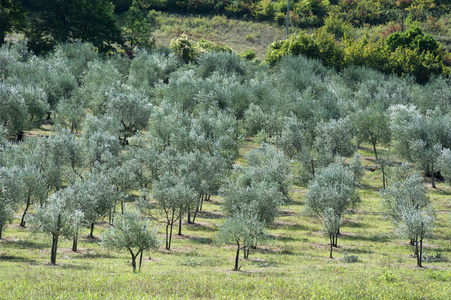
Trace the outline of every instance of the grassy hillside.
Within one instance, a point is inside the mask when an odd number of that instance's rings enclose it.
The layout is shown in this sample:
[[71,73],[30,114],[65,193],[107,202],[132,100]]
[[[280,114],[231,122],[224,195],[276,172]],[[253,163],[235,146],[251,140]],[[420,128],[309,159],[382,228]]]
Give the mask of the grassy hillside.
[[156,39],[157,44],[167,46],[169,46],[171,39],[178,37],[181,33],[185,33],[192,41],[198,41],[201,39],[205,39],[219,43],[227,44],[238,53],[251,49],[255,50],[257,57],[264,59],[268,45],[276,40],[285,39],[285,28],[259,22],[230,19],[223,16],[201,16],[166,14],[158,14],[157,21],[160,27],[152,33]]
[[[194,225],[184,224],[182,236],[174,236],[173,249],[168,251],[161,248],[155,253],[145,253],[142,271],[133,275],[128,252],[109,252],[99,246],[99,239],[87,239],[88,229],[79,240],[79,253],[71,252],[71,241],[61,241],[58,251],[57,266],[49,265],[51,242],[50,237],[32,235],[25,229],[18,226],[18,216],[13,224],[7,229],[4,239],[0,241],[0,279],[1,299],[31,298],[36,299],[97,299],[191,298],[242,299],[257,298],[372,299],[448,299],[451,292],[451,268],[448,260],[451,256],[450,202],[451,188],[443,183],[438,184],[438,189],[430,189],[430,197],[438,213],[433,237],[426,239],[424,249],[429,259],[424,262],[424,268],[418,268],[413,254],[414,249],[406,240],[397,237],[390,223],[381,212],[379,192],[381,188],[381,174],[379,170],[372,171],[376,166],[370,148],[359,148],[366,169],[360,192],[362,202],[353,214],[346,215],[333,259],[328,258],[329,240],[322,232],[319,220],[303,214],[306,188],[302,186],[293,186],[290,192],[292,202],[281,209],[274,225],[270,226],[271,242],[251,250],[249,260],[241,259],[241,272],[232,272],[235,251],[232,246],[215,246],[212,242],[218,226],[222,221],[221,198],[216,196],[204,204],[204,208]],[[97,238],[108,225],[105,221],[96,227],[94,234]],[[242,153],[254,147],[255,143],[248,141],[242,145]],[[163,234],[164,226],[159,231]]]

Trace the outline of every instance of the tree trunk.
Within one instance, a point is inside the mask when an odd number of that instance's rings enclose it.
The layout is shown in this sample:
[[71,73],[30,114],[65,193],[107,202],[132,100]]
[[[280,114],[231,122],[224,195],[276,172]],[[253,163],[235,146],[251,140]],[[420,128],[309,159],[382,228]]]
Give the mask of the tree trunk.
[[331,234],[330,237],[330,256],[331,260],[333,258],[332,253],[333,249],[333,245],[334,241],[333,243],[334,238],[333,236],[335,235]]
[[433,162],[431,165],[431,174],[432,188],[436,188],[435,181],[434,166]]
[[180,215],[179,220],[179,228],[178,235],[182,235],[182,219]]
[[56,263],[57,248],[58,240],[58,235],[53,235],[52,242],[51,259],[51,264],[55,265]]
[[166,249],[169,250],[169,233],[168,235],[169,221],[166,226]]
[[89,238],[94,239],[93,233],[94,227],[94,223],[91,223],[91,229],[90,233]]
[[27,201],[26,207],[22,217],[21,220],[20,226],[23,227],[25,227],[25,217],[27,213],[31,201],[30,196],[28,196]]
[[132,258],[132,262],[133,272],[136,273],[136,256],[138,255],[134,255],[131,249],[129,247],[129,251],[130,253]]
[[422,267],[422,249],[423,243],[423,239],[421,236],[420,241],[420,249],[419,254],[417,259],[418,261],[418,266],[421,267]]
[[188,209],[188,224],[192,224],[191,217],[191,213]]
[[76,234],[75,236],[74,234],[73,243],[72,250],[73,252],[77,252],[78,240],[78,234]]
[[124,214],[124,201],[121,200],[121,214]]
[[384,163],[381,164],[381,165],[383,180],[383,189],[386,189],[386,180],[385,176]]
[[376,143],[371,143],[373,144],[373,148],[375,156],[376,162],[378,158],[377,156]]
[[415,257],[418,257],[418,237],[415,237]]
[[143,249],[140,249],[140,257],[139,266],[139,270],[141,270],[142,263],[143,253]]
[[239,261],[239,257],[240,245],[238,241],[237,244],[237,251],[235,261],[235,268],[232,270],[237,271],[239,271],[239,267],[238,265]]

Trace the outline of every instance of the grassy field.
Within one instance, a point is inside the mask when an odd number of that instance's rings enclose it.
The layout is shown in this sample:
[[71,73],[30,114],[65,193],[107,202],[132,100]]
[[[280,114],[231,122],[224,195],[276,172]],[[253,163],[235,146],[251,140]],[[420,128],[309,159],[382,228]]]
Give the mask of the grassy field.
[[[99,245],[100,239],[87,239],[88,229],[79,240],[79,253],[71,252],[71,241],[65,240],[60,241],[56,266],[50,265],[51,237],[32,235],[25,229],[18,226],[19,220],[10,225],[0,243],[0,299],[109,299],[192,298],[242,299],[255,298],[370,299],[449,299],[451,292],[451,266],[447,259],[451,257],[450,201],[451,188],[443,183],[438,184],[437,189],[430,189],[430,197],[437,211],[437,219],[433,237],[425,240],[425,252],[430,256],[441,254],[441,262],[424,262],[424,268],[418,268],[413,254],[414,250],[407,240],[398,238],[395,234],[392,225],[381,212],[381,204],[378,192],[381,188],[381,172],[366,171],[360,191],[362,202],[354,213],[345,216],[338,242],[338,248],[334,249],[334,259],[329,258],[329,239],[322,233],[320,220],[303,214],[306,188],[302,186],[293,186],[291,190],[292,202],[280,209],[280,215],[269,229],[272,240],[250,251],[250,259],[239,261],[242,267],[240,272],[232,272],[235,252],[233,246],[215,246],[212,242],[218,226],[222,222],[221,199],[217,196],[205,203],[203,211],[193,225],[184,225],[182,236],[174,236],[172,248],[169,252],[162,247],[156,252],[146,253],[141,272],[133,274],[129,254],[125,252],[112,252],[104,249]],[[360,151],[367,169],[375,166],[369,149],[363,147]],[[97,238],[109,226],[107,221],[96,225],[94,234]],[[163,237],[164,226],[159,229]],[[349,261],[358,257],[356,262]]]

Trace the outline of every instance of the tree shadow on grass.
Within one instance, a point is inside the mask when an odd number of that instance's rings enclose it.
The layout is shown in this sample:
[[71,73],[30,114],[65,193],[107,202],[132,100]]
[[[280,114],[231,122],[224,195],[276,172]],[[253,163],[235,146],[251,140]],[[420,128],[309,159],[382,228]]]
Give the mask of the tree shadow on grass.
[[374,253],[374,252],[370,250],[360,249],[346,249],[344,250],[348,253],[357,254],[369,254]]
[[37,265],[37,261],[33,259],[25,258],[27,257],[22,257],[11,255],[0,255],[0,262],[5,261],[14,262],[27,263],[33,265]]
[[190,231],[197,231],[212,232],[216,232],[219,230],[214,226],[206,226],[201,224],[195,223],[193,224],[191,224],[187,225]]
[[210,238],[196,237],[187,237],[196,244],[210,244],[214,241]]
[[54,267],[62,268],[60,269],[77,270],[91,270],[94,269],[90,266],[82,265],[75,265],[69,264],[71,265],[62,264],[58,264]]
[[204,219],[224,219],[224,215],[222,213],[218,212],[204,211],[202,211],[198,213],[198,216]]
[[342,238],[344,238],[348,240],[358,240],[372,242],[377,242],[382,243],[390,241],[390,238],[387,236],[380,235],[376,236],[371,236],[351,235],[353,236],[344,234],[343,235],[339,235],[339,239]]
[[112,255],[108,253],[84,253],[86,254],[75,255],[77,256],[72,256],[73,259],[95,259],[99,258],[114,259],[118,257]]
[[11,248],[30,249],[42,249],[51,247],[51,244],[49,243],[36,242],[27,240],[18,240],[16,241],[4,241],[2,244],[3,247],[7,248]]

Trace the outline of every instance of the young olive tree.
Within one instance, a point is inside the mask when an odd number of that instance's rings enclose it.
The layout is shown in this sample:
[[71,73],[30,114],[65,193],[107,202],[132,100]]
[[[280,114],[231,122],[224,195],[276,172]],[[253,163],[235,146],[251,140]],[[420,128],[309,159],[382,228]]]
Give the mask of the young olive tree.
[[[355,177],[349,169],[341,164],[337,163],[333,163],[327,167],[319,170],[309,184],[306,196],[306,211],[324,219],[325,213],[330,208],[340,219],[347,211],[358,203],[360,199],[357,193],[357,186]],[[337,246],[337,236],[335,235],[334,245]]]
[[357,137],[358,142],[369,142],[373,147],[373,149],[376,160],[378,159],[378,155],[376,147],[379,143],[388,144],[390,140],[390,125],[389,118],[387,114],[383,108],[374,107],[373,105],[362,110],[356,112],[353,117],[354,128],[356,129]]
[[147,98],[137,93],[111,92],[109,102],[108,100],[107,114],[120,123],[122,127],[121,134],[123,137],[123,143],[128,144],[127,138],[135,134],[137,130],[145,129],[147,127],[152,108]]
[[28,219],[31,225],[33,231],[52,235],[51,264],[56,264],[57,251],[59,238],[62,236],[70,236],[72,227],[71,226],[73,216],[77,216],[79,213],[72,214],[68,209],[64,200],[56,193],[49,198],[44,205],[38,208],[36,214],[28,216]]
[[124,249],[129,251],[132,261],[133,272],[136,272],[136,259],[140,254],[139,265],[139,270],[141,269],[143,252],[150,249],[157,250],[160,244],[160,241],[157,236],[157,228],[150,229],[150,223],[142,219],[137,212],[132,211],[126,212],[116,220],[115,225],[106,230],[102,235],[102,245],[111,249],[122,250]]
[[408,107],[401,105],[390,107],[391,119],[391,123],[390,127],[394,138],[394,148],[400,157],[405,159],[410,162],[414,163],[421,169],[425,170],[427,175],[431,174],[432,183],[432,187],[435,188],[435,176],[437,160],[441,152],[442,146],[450,143],[449,132],[443,133],[442,122],[444,118],[436,112],[423,116],[419,113],[413,105]]
[[447,148],[446,148],[442,150],[437,162],[438,170],[439,168],[441,174],[445,179],[448,184],[451,184],[451,150]]
[[352,173],[353,173],[357,183],[361,183],[360,182],[363,176],[363,170],[361,158],[360,154],[356,151],[354,154],[354,156],[352,158],[349,162],[349,167]]
[[233,270],[235,271],[239,271],[241,267],[239,265],[239,254],[241,249],[248,247],[252,247],[262,243],[268,236],[262,222],[258,221],[258,217],[252,214],[248,215],[249,212],[238,213],[233,216],[228,218],[221,226],[215,238],[216,243],[221,244],[227,244],[232,243],[236,244],[236,249],[235,264]]
[[422,267],[423,239],[429,234],[431,234],[434,226],[435,217],[436,213],[431,204],[423,209],[416,207],[410,206],[406,206],[402,208],[401,215],[401,220],[399,223],[399,229],[402,234],[415,242],[415,250],[417,261],[418,267]]
[[[172,236],[172,232],[173,226],[192,205],[197,199],[197,195],[194,189],[186,183],[186,179],[178,174],[173,174],[166,172],[154,183],[151,197],[155,200],[154,207],[164,216],[166,227],[166,249],[170,251]],[[141,208],[145,213],[150,215],[155,218],[154,213],[152,210],[152,203],[140,203]]]
[[423,182],[423,177],[416,173],[411,175],[408,175],[406,179],[402,181],[396,181],[388,188],[382,191],[381,195],[383,199],[383,206],[387,215],[396,223],[402,222],[401,221],[406,207],[413,207],[417,209],[422,209],[430,205],[430,200],[427,194],[427,190]]
[[[5,194],[5,188],[0,186],[0,239],[2,239],[3,235],[4,232],[9,222],[11,224],[14,218],[15,206],[13,201],[6,195]],[[1,172],[0,174],[0,179],[1,177]]]

